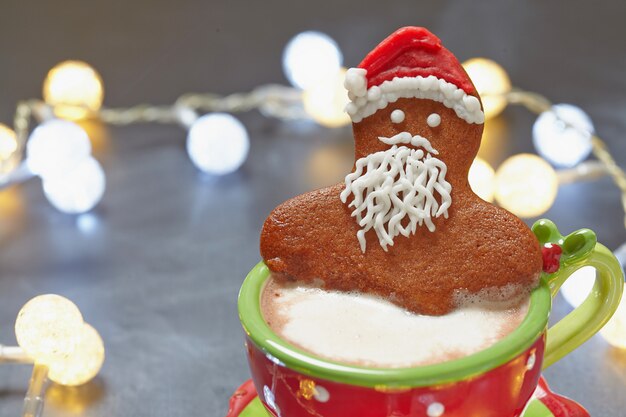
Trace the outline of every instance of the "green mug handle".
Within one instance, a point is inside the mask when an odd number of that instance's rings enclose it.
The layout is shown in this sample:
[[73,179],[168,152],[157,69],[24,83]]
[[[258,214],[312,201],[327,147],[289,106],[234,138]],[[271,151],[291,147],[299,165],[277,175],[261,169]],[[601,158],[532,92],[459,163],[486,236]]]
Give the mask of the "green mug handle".
[[[544,271],[546,270],[546,256],[560,263],[556,272],[543,272],[542,279],[549,287],[553,298],[557,294],[561,286],[575,271],[584,266],[593,266],[597,271],[594,287],[583,303],[548,330],[546,348],[544,356],[543,369],[547,368],[574,350],[590,338],[602,328],[618,308],[624,287],[624,274],[620,264],[611,251],[597,241],[595,233],[588,229],[582,229],[563,237],[553,222],[545,219],[537,221],[531,229],[537,237],[544,252]],[[560,260],[558,254],[560,248]]]

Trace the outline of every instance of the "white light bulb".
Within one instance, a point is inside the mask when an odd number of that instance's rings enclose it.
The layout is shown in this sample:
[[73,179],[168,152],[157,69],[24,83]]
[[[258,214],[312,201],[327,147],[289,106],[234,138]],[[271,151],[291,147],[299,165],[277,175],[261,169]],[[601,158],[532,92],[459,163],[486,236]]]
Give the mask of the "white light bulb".
[[194,164],[203,171],[211,174],[222,175],[236,171],[245,162],[249,149],[249,140],[247,131],[241,122],[230,114],[222,113],[213,113],[198,118],[190,128],[187,140],[187,151]]
[[584,266],[576,271],[565,281],[560,290],[561,293],[567,302],[574,308],[582,304],[592,290],[596,276],[596,269],[590,266]]
[[341,67],[343,59],[342,54],[336,42],[326,34],[315,31],[306,31],[297,35],[290,40],[283,51],[283,69],[286,76],[292,85],[302,89],[312,88],[317,84],[337,73]]
[[64,172],[53,175],[43,177],[43,186],[44,192],[49,202],[59,210],[66,213],[75,214],[87,212],[100,202],[104,192],[106,183],[104,172],[100,165],[95,159],[88,157]]
[[588,157],[592,150],[591,138],[594,131],[593,123],[587,114],[578,107],[567,104],[556,104],[550,110],[542,113],[535,122],[533,128],[533,143],[539,154],[556,166],[565,167],[572,167]]
[[57,175],[80,162],[91,154],[91,144],[88,135],[83,129],[73,122],[57,119],[52,119],[41,124],[33,130],[27,144],[27,161],[28,167],[33,173],[42,177]]

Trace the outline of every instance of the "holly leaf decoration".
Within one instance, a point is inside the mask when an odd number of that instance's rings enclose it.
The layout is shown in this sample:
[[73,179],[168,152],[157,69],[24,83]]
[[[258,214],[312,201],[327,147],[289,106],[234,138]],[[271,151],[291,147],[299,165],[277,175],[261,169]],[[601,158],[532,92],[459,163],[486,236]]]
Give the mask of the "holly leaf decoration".
[[576,263],[584,258],[592,252],[597,242],[596,234],[591,230],[587,229],[581,229],[564,236],[560,233],[557,227],[552,221],[545,219],[541,219],[534,223],[532,230],[539,241],[542,248],[543,264],[543,271],[547,274],[552,274],[558,271],[561,267],[565,267]]

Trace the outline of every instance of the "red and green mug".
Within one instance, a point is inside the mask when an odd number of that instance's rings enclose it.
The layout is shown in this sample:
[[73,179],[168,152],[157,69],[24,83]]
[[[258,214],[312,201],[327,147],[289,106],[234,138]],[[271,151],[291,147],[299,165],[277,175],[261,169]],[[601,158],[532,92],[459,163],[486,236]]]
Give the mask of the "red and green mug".
[[[586,228],[563,237],[551,221],[541,219],[532,227],[544,252],[544,269],[539,286],[533,290],[527,315],[519,327],[506,337],[487,349],[459,359],[432,365],[407,368],[374,368],[350,365],[324,359],[295,347],[275,334],[266,323],[261,315],[260,298],[270,270],[261,262],[247,276],[241,288],[238,304],[240,319],[246,334],[246,343],[251,374],[260,400],[270,413],[277,417],[405,417],[520,417],[537,386],[541,371],[566,355],[587,340],[605,324],[617,308],[623,291],[624,277],[619,262],[607,248],[596,242],[595,234]],[[594,288],[583,303],[549,330],[547,326],[553,298],[565,280],[578,269],[587,265],[596,267],[597,276]]]

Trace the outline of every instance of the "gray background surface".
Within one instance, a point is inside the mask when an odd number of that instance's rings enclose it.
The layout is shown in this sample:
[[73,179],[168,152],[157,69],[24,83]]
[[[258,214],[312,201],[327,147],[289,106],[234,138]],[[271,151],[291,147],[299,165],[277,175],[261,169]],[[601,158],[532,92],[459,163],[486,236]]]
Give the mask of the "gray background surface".
[[[328,130],[306,124],[283,124],[251,112],[240,116],[251,134],[251,156],[238,173],[222,178],[208,178],[193,167],[184,150],[185,132],[179,128],[149,125],[116,128],[88,125],[98,157],[107,172],[107,191],[101,204],[87,217],[61,215],[45,201],[38,179],[0,194],[0,341],[13,344],[13,321],[21,305],[33,295],[50,292],[60,293],[75,301],[106,341],[107,360],[100,376],[92,384],[76,389],[50,388],[45,416],[224,416],[230,394],[248,375],[236,309],[236,294],[243,277],[258,260],[258,234],[264,218],[273,207],[293,195],[338,181],[352,165],[350,129]],[[182,93],[193,91],[231,92],[248,90],[265,82],[284,82],[280,58],[283,46],[291,36],[305,29],[319,29],[333,36],[342,48],[347,66],[354,66],[377,42],[401,25],[429,26],[461,60],[476,56],[492,57],[507,68],[516,86],[542,92],[556,102],[576,103],[589,113],[621,165],[626,167],[626,3],[619,1],[519,1],[425,2],[321,1],[298,2],[116,1],[101,2],[69,1],[4,1],[0,10],[0,121],[10,123],[18,99],[40,96],[41,83],[48,69],[61,60],[77,57],[93,64],[104,76],[107,106],[125,106],[142,102],[171,103]],[[554,389],[581,402],[595,417],[623,416],[626,409],[626,354],[613,350],[598,336],[545,373]],[[609,179],[561,187],[555,206],[546,214],[565,231],[587,226],[597,231],[600,240],[613,250],[626,240],[618,192]],[[491,124],[498,134],[486,156],[495,166],[511,153],[531,150],[530,135],[533,116],[516,107]],[[19,415],[31,368],[4,365],[0,369],[0,416]],[[569,311],[560,297],[555,306],[556,317]]]

